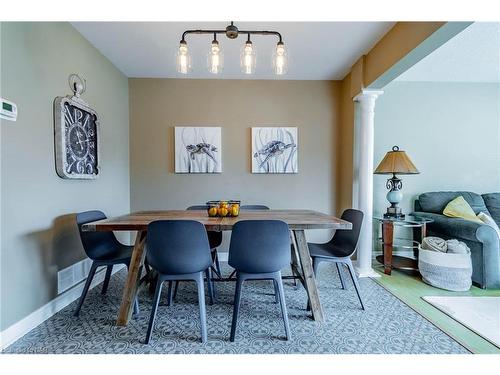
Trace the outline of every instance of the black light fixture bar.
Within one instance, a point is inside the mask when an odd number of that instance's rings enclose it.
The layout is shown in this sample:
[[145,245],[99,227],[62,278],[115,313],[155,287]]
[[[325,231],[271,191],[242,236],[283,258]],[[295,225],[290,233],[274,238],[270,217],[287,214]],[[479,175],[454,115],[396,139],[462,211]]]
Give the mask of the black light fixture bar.
[[253,74],[255,70],[256,60],[254,47],[250,38],[253,35],[274,36],[278,38],[278,42],[272,58],[272,63],[275,74],[280,75],[285,74],[287,55],[282,36],[279,32],[267,30],[239,30],[232,21],[225,29],[199,29],[187,30],[182,33],[182,37],[177,55],[177,70],[179,73],[186,74],[191,70],[191,58],[186,40],[187,36],[192,34],[196,34],[200,35],[205,34],[213,35],[213,39],[210,51],[207,57],[208,68],[210,72],[216,74],[220,73],[223,65],[223,54],[217,40],[217,35],[224,35],[230,39],[236,39],[240,34],[247,35],[246,42],[240,55],[240,62],[243,73],[248,74]]
[[187,30],[183,32],[181,42],[185,42],[186,36],[189,34],[225,34],[228,38],[233,39],[238,38],[239,34],[254,35],[274,35],[278,37],[280,43],[282,43],[282,36],[279,32],[275,31],[270,31],[264,30],[260,31],[256,30],[239,30],[235,25],[234,27],[234,22],[230,22],[232,23],[224,30],[204,30],[200,29],[192,30]]

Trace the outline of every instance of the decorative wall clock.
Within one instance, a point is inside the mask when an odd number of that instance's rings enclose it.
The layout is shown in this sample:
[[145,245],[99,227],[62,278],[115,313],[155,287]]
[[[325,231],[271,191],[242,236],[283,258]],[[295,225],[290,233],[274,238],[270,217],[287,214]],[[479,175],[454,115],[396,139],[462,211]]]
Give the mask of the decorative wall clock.
[[73,92],[73,96],[56,97],[54,101],[55,150],[56,172],[61,178],[70,179],[95,179],[99,173],[99,140],[100,142],[99,129],[100,125],[97,113],[80,97],[86,90],[86,81],[75,74],[70,74],[68,81]]

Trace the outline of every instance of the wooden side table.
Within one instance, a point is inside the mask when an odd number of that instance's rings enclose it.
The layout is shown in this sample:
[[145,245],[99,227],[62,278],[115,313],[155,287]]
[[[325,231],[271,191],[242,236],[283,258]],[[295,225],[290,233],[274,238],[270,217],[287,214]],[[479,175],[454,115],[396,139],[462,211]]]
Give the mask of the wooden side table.
[[[393,251],[395,247],[410,249],[413,249],[415,257],[418,257],[418,245],[422,243],[422,239],[426,236],[426,228],[427,224],[433,221],[432,219],[408,215],[402,219],[378,217],[374,218],[382,224],[382,242],[383,254],[376,257],[377,260],[384,265],[384,273],[390,276],[392,269],[418,270],[418,259],[395,255],[393,257]],[[413,228],[413,240],[410,240],[412,245],[394,245],[394,227],[396,226],[408,228]]]

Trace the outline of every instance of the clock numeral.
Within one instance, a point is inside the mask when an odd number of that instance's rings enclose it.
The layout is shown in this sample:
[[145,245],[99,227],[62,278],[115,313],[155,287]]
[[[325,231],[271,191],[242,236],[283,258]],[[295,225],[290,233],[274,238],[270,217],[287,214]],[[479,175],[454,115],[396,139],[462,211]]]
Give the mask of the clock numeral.
[[75,109],[74,113],[75,115],[75,123],[81,123],[80,120],[81,120],[83,116],[83,112],[80,110],[76,108]]

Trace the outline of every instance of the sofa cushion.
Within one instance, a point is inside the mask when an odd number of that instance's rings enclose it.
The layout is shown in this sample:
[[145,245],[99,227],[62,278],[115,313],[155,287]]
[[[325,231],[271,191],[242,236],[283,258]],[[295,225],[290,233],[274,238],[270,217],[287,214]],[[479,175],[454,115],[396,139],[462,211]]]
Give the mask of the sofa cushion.
[[482,196],[484,200],[486,206],[491,216],[498,226],[500,226],[500,193],[490,193],[488,194],[483,194]]
[[441,214],[448,203],[459,196],[462,196],[472,208],[475,214],[488,211],[481,195],[471,192],[459,192],[429,192],[421,194],[418,198],[422,211]]

